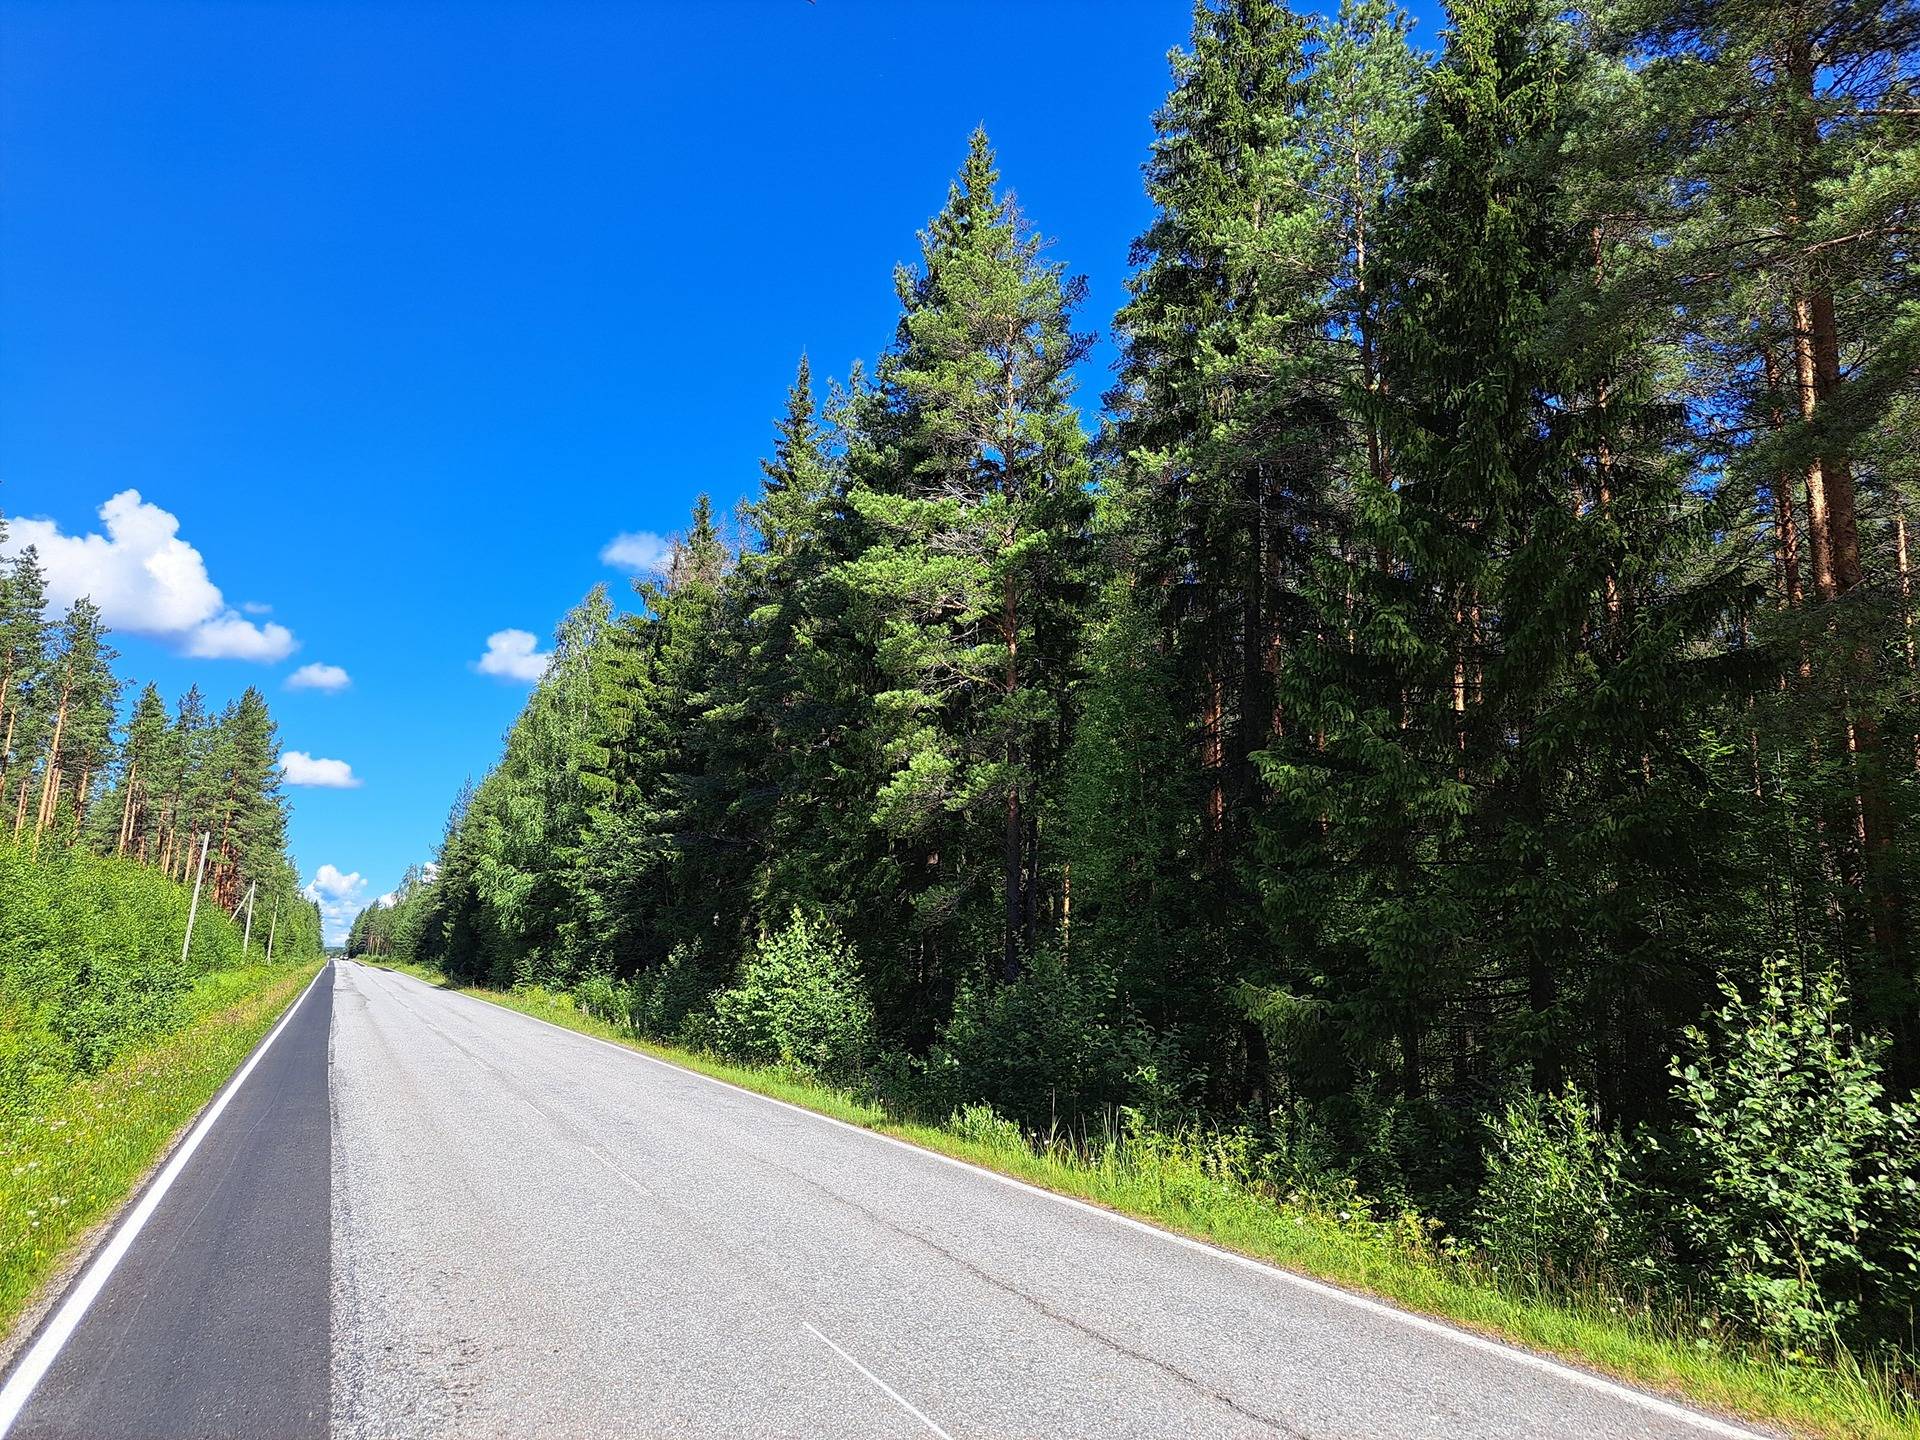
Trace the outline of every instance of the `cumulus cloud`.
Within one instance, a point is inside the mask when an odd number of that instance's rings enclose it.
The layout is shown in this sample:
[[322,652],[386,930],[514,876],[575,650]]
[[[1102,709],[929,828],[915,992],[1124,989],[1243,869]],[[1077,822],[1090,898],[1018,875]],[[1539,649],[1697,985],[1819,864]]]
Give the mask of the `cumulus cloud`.
[[259,626],[232,611],[203,622],[187,633],[185,644],[186,653],[196,658],[248,660],[272,664],[285,658],[298,647],[291,631],[275,622]]
[[166,639],[197,658],[234,658],[271,663],[286,658],[299,644],[290,629],[277,623],[257,624],[227,605],[219,588],[211,582],[201,552],[180,537],[178,519],[129,488],[111,497],[97,510],[106,532],[67,536],[53,520],[10,517],[5,553],[16,554],[28,545],[35,546],[46,573],[50,607],[63,608],[82,595],[90,597],[113,628]]
[[525,682],[536,682],[542,677],[552,657],[551,652],[538,651],[535,635],[523,630],[511,628],[495,632],[487,637],[486,650],[474,664],[479,673]]
[[343,760],[310,756],[304,752],[288,751],[283,754],[280,763],[285,780],[291,785],[343,789],[358,788],[362,782],[353,775],[350,764]]
[[639,531],[619,533],[601,549],[600,558],[604,564],[631,573],[651,573],[664,569],[671,552],[671,541],[653,532]]
[[239,608],[247,614],[264,615],[272,613],[273,607],[267,603],[256,601],[244,601]]
[[327,692],[334,692],[348,687],[351,682],[349,674],[342,667],[321,663],[310,663],[297,668],[287,679],[285,683],[287,689],[312,689]]
[[344,873],[332,864],[322,864],[313,879],[304,888],[303,894],[321,907],[325,944],[340,944],[346,939],[353,919],[361,907],[367,881],[359,872]]

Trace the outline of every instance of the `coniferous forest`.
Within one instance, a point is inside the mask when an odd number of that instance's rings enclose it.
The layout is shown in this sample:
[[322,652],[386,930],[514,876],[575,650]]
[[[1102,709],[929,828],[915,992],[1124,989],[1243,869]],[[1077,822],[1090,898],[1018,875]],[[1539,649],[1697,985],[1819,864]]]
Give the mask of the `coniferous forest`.
[[12,1130],[74,1079],[96,1073],[129,1047],[178,1026],[196,980],[266,959],[307,960],[321,951],[320,913],[304,895],[289,854],[277,732],[262,693],[253,686],[215,714],[194,687],[169,712],[156,686],[147,684],[122,717],[122,683],[112,668],[118,656],[97,606],[83,595],[50,620],[45,575],[33,545],[0,563],[0,1150],[16,1138]]
[[[1722,1327],[1809,1353],[1913,1348],[1920,1295],[1920,645],[1908,520],[1920,481],[1920,11],[1908,0],[1607,0],[1584,12],[1523,0],[1457,0],[1433,55],[1388,0],[1349,0],[1332,19],[1264,0],[1202,0],[1144,163],[1153,209],[1118,316],[1087,314],[1083,289],[978,132],[897,283],[900,319],[870,368],[824,380],[801,360],[754,494],[730,517],[701,499],[663,570],[624,612],[597,588],[571,614],[495,769],[456,801],[433,863],[355,924],[352,945],[486,984],[561,988],[646,1035],[816,1072],[930,1117],[982,1102],[1041,1136],[1124,1126],[1235,1134],[1248,1168],[1283,1190],[1354,1195],[1380,1216],[1417,1212],[1524,1284],[1685,1298]],[[1083,389],[1094,333],[1110,324],[1122,358],[1104,396]]]

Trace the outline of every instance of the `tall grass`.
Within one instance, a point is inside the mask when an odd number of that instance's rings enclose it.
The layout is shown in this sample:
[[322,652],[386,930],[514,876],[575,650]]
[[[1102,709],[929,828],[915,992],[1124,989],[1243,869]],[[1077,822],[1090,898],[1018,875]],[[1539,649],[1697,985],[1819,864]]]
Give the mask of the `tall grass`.
[[937,1123],[893,1111],[869,1094],[827,1084],[793,1069],[746,1065],[640,1038],[629,1025],[588,1013],[572,995],[528,987],[506,992],[455,985],[433,969],[391,963],[392,968],[583,1033],[622,1043],[722,1080],[1251,1256],[1709,1408],[1812,1436],[1887,1437],[1920,1435],[1920,1419],[1905,1388],[1912,1378],[1850,1361],[1818,1365],[1733,1340],[1685,1313],[1635,1308],[1608,1294],[1547,1296],[1507,1283],[1471,1253],[1446,1245],[1415,1215],[1379,1220],[1360,1202],[1275,1185],[1250,1164],[1240,1136],[1197,1131],[1170,1136],[1120,1119],[1100,1134],[1036,1138],[984,1106],[968,1107]]

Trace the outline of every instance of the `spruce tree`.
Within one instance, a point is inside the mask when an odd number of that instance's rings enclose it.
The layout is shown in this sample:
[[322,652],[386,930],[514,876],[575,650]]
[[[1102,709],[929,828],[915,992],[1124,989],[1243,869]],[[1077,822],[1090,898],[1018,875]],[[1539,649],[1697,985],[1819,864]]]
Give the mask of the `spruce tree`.
[[[1164,852],[1150,865],[1137,853],[1128,870],[1157,876],[1147,897],[1133,883],[1105,895],[1100,880],[1125,874],[1083,855],[1089,920],[1108,908],[1135,942],[1159,934],[1164,977],[1143,953],[1134,962],[1134,993],[1217,1055],[1226,1024],[1242,1097],[1265,1083],[1262,1033],[1230,1021],[1240,981],[1271,981],[1270,946],[1253,888],[1258,872],[1253,840],[1269,805],[1257,759],[1291,721],[1274,688],[1285,650],[1314,619],[1313,594],[1344,530],[1347,475],[1363,458],[1347,390],[1376,368],[1374,307],[1357,279],[1408,105],[1403,83],[1413,69],[1402,15],[1383,3],[1350,9],[1324,30],[1273,0],[1197,5],[1191,52],[1175,56],[1175,88],[1159,115],[1147,179],[1157,218],[1133,248],[1138,269],[1118,321],[1125,355],[1107,448],[1115,456],[1103,505],[1129,607],[1150,618],[1151,660],[1117,653],[1100,674],[1127,694],[1147,670],[1159,671],[1187,743],[1171,764],[1153,751],[1135,751],[1140,780],[1111,786],[1115,814],[1077,821],[1094,835],[1159,836]],[[1126,917],[1144,902],[1166,907],[1153,926],[1129,926]],[[1092,737],[1094,767],[1109,765]]]

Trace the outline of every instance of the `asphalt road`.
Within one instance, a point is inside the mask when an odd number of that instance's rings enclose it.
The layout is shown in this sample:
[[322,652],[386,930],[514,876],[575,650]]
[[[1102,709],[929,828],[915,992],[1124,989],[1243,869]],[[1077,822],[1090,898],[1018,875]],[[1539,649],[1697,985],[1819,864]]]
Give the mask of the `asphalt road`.
[[324,975],[300,1002],[221,1112],[54,1359],[9,1433],[9,1440],[102,1440],[213,1436],[310,1437],[328,1433],[330,1199],[328,1074],[331,988]]
[[157,1210],[26,1406],[14,1435],[671,1436],[1481,1437],[1486,1436],[1689,1437],[1748,1433],[1527,1356],[1039,1192],[392,973],[342,963],[306,998]]

